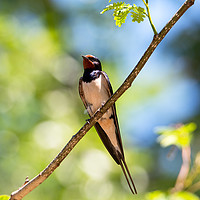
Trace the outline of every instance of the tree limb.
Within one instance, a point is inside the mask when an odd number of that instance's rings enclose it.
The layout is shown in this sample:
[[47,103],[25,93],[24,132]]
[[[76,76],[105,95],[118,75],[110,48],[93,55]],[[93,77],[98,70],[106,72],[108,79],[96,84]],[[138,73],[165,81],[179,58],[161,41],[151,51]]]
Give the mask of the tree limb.
[[134,80],[142,69],[147,61],[158,45],[163,39],[170,30],[179,19],[187,10],[189,8],[194,4],[195,0],[186,0],[185,2],[173,17],[166,25],[161,31],[159,34],[155,35],[151,43],[140,60],[139,61],[133,70],[129,75],[124,82],[118,89],[105,104],[105,105],[98,110],[93,117],[90,118],[85,124],[71,139],[62,150],[46,168],[35,177],[23,186],[17,190],[12,193],[10,199],[8,200],[20,200],[34,189],[48,178],[61,163],[76,145],[82,138],[102,116],[117,100],[131,85]]

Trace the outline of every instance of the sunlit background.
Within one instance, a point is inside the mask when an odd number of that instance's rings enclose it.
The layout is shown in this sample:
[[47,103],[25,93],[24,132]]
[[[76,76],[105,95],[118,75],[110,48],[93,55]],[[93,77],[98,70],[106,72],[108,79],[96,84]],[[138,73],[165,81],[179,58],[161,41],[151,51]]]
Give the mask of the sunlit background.
[[[32,178],[45,168],[48,164],[85,122],[88,118],[78,93],[78,82],[83,72],[81,55],[92,54],[99,58],[112,83],[114,91],[119,87],[136,64],[151,41],[153,33],[147,19],[142,24],[132,23],[130,17],[121,28],[116,27],[111,12],[100,15],[100,13],[109,1],[91,0],[36,0],[6,1],[0,0],[0,194],[9,194],[20,187],[24,182],[26,177]],[[192,145],[193,154],[199,150],[200,102],[200,27],[199,9],[200,2],[196,1],[195,5],[191,7],[175,26],[156,50],[129,90],[117,101],[117,109],[127,162],[130,168],[139,193],[161,189],[166,190],[174,185],[181,163],[180,150],[175,152],[174,158],[168,160],[167,155],[170,149],[162,149],[156,141],[157,136],[154,131],[155,127],[179,123],[195,122],[198,127]],[[93,128],[86,135],[57,170],[41,185],[24,199],[34,200],[38,199],[45,200],[80,200],[123,200],[130,199],[131,195],[126,182],[120,169],[108,154]],[[184,1],[164,0],[149,1],[153,20],[158,31],[168,22]],[[142,5],[142,1],[137,1],[136,5]]]

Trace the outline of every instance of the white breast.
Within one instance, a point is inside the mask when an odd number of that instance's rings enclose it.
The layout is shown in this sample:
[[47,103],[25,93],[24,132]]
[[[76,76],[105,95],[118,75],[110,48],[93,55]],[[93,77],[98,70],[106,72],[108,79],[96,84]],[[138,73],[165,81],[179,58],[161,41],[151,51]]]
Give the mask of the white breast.
[[82,85],[84,93],[85,99],[88,105],[88,107],[87,109],[90,115],[91,115],[107,101],[109,97],[109,95],[106,88],[104,84],[102,84],[102,78],[105,78],[100,75],[100,77],[94,80],[89,83],[82,82]]
[[[87,110],[90,116],[91,116],[95,113],[97,109],[101,108],[104,103],[108,100],[110,96],[109,95],[108,88],[105,87],[108,86],[104,84],[106,84],[103,74],[102,76],[101,74],[99,78],[94,80],[89,83],[82,82],[82,86],[86,102],[87,102]],[[116,131],[114,122],[113,118],[110,118],[113,113],[111,107],[98,121],[100,125],[105,132],[108,136],[111,142],[115,147],[119,149],[118,140],[117,140],[115,131]]]

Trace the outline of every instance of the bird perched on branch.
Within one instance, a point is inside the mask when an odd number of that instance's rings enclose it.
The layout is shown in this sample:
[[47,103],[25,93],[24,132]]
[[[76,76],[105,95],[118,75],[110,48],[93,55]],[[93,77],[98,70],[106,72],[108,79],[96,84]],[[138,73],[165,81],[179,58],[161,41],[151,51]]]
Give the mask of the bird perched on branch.
[[[110,98],[113,92],[109,79],[106,73],[102,71],[101,63],[98,58],[92,55],[83,56],[83,64],[84,70],[83,77],[80,78],[79,83],[79,94],[90,117],[100,108],[104,105],[106,101]],[[117,118],[115,104],[110,108],[109,108],[105,114],[98,120],[94,126],[103,143],[110,154],[118,165],[120,165],[124,174],[130,189],[133,194],[137,194],[136,188],[128,168],[125,160],[123,147]]]

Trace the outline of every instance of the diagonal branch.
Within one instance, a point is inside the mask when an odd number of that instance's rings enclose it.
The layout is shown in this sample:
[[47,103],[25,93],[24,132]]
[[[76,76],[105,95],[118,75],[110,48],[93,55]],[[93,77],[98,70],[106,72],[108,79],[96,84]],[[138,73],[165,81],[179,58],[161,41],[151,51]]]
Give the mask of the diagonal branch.
[[161,31],[159,34],[155,35],[151,43],[140,60],[139,61],[133,70],[129,75],[124,82],[118,89],[105,104],[103,107],[96,112],[94,116],[89,119],[85,124],[71,139],[62,150],[46,168],[35,177],[23,186],[17,190],[12,193],[10,199],[8,200],[20,200],[48,178],[61,163],[76,145],[82,138],[92,127],[96,122],[97,120],[101,118],[104,113],[116,102],[119,98],[130,86],[144,66],[151,55],[159,44],[174,25],[187,10],[188,9],[194,4],[195,0],[186,0],[185,2],[173,17],[166,25]]

